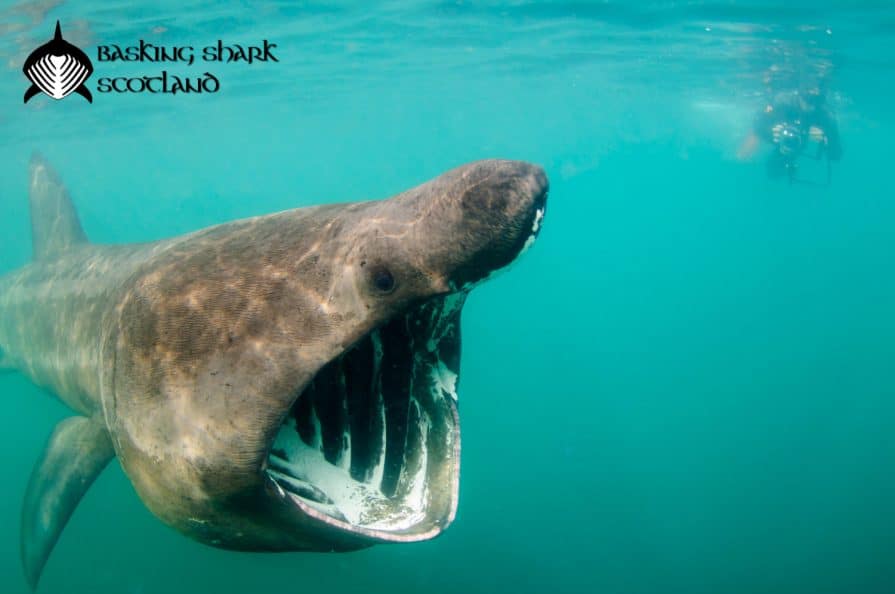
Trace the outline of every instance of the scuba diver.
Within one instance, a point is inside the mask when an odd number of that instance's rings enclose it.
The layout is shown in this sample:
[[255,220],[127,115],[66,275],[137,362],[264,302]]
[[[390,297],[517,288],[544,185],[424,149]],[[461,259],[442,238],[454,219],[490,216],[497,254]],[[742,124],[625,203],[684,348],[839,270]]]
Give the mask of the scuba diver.
[[831,163],[841,159],[842,150],[836,118],[826,103],[826,93],[822,85],[817,85],[805,90],[780,93],[755,116],[752,132],[740,151],[741,157],[754,152],[761,140],[774,145],[766,163],[768,176],[772,178],[787,177],[790,183],[812,183],[798,177],[798,159],[803,156],[826,162],[826,183],[829,184],[831,176]]

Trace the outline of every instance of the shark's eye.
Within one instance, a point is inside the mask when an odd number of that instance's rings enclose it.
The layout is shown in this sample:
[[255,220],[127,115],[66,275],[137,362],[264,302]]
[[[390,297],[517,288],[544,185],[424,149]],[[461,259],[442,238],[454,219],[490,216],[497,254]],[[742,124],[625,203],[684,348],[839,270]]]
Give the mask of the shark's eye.
[[373,284],[377,290],[383,293],[389,293],[393,291],[395,287],[395,280],[390,271],[384,268],[380,268],[374,272],[372,278]]

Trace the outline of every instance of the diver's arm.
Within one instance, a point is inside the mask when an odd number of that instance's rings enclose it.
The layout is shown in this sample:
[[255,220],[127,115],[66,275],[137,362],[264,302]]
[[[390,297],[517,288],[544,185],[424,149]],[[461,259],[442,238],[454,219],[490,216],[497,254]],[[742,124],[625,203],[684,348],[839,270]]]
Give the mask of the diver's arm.
[[826,149],[829,160],[836,161],[841,160],[842,148],[838,127],[835,119],[831,116],[827,125],[826,132]]
[[773,108],[769,105],[757,113],[753,121],[752,128],[749,133],[740,145],[737,152],[738,159],[747,159],[753,156],[757,151],[762,140],[769,142],[773,142],[772,126],[774,115]]
[[823,110],[816,115],[809,129],[809,133],[812,140],[819,143],[818,152],[818,158],[825,153],[829,160],[838,161],[841,157],[842,150],[838,128],[835,117],[828,110]]
[[777,118],[777,113],[773,106],[768,105],[755,116],[753,123],[753,133],[757,138],[766,142],[773,142],[773,127]]
[[759,148],[760,140],[754,131],[750,131],[749,133],[740,145],[737,151],[737,158],[741,160],[747,159],[753,156]]

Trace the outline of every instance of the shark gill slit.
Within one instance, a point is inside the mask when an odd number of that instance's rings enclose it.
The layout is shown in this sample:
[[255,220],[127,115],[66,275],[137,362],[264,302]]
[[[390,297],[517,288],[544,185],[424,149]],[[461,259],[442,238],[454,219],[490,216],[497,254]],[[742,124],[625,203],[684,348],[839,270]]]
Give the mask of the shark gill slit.
[[450,447],[445,404],[456,399],[455,379],[446,390],[443,373],[456,359],[454,338],[446,343],[447,350],[439,348],[442,339],[455,329],[457,305],[462,299],[451,304],[441,300],[431,301],[380,326],[323,368],[297,398],[273,445],[269,458],[268,471],[283,490],[301,498],[336,519],[383,530],[403,530],[421,519],[428,497],[428,480]]
[[[304,446],[321,452],[326,462],[346,469],[353,480],[370,484],[387,497],[395,497],[401,474],[408,462],[417,467],[413,453],[420,444],[419,431],[409,440],[408,424],[422,422],[418,403],[411,416],[411,394],[414,363],[411,338],[407,330],[409,316],[400,316],[381,329],[373,331],[347,352],[325,366],[299,396],[291,410],[289,422]],[[272,451],[272,458],[282,471],[294,471],[290,457],[295,454],[286,448],[275,447]],[[319,501],[324,497],[309,497]]]

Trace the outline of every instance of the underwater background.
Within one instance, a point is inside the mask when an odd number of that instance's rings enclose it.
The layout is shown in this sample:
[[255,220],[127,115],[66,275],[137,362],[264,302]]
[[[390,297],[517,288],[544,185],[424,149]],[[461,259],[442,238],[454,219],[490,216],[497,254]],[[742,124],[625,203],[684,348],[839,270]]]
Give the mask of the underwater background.
[[[191,541],[163,525],[139,501],[117,463],[110,464],[74,513],[46,568],[38,591],[102,594],[293,592],[362,592],[851,593],[895,593],[895,209],[892,176],[895,4],[881,1],[319,2],[156,2],[41,0],[0,7],[0,273],[30,261],[27,163],[33,150],[44,154],[68,184],[88,236],[95,242],[135,242],[167,237],[232,219],[314,204],[388,197],[467,161],[495,157],[529,160],[545,167],[552,183],[544,229],[536,245],[511,270],[474,291],[465,309],[460,399],[463,449],[460,508],[454,526],[432,542],[377,547],[350,554],[246,554],[216,550]],[[766,176],[761,152],[746,160],[736,154],[767,94],[767,73],[782,70],[803,82],[825,72],[845,151],[828,184],[789,183]],[[19,510],[30,470],[65,407],[17,373],[1,375],[0,592],[28,592],[19,559]],[[93,105],[75,95],[58,102],[41,95],[22,105],[24,57],[51,37],[57,18],[66,37],[93,59]],[[277,44],[275,63],[172,64],[96,61],[98,44],[136,45],[141,39],[157,45]],[[162,70],[194,77],[209,71],[221,80],[215,94],[103,94],[95,86],[100,76],[157,76]],[[822,166],[805,161],[805,179],[823,180]]]

